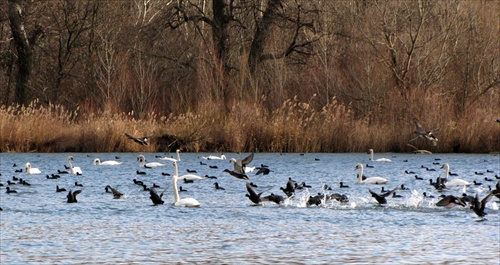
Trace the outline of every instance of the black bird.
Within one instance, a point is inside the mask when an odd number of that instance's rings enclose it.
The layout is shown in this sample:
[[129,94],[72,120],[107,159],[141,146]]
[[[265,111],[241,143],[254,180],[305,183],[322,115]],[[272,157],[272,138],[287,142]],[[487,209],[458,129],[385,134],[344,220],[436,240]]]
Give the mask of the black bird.
[[251,185],[247,182],[246,184],[246,188],[248,192],[249,193],[244,195],[249,198],[253,203],[258,204],[261,202],[261,198],[260,198],[263,192],[257,193]]
[[243,174],[232,171],[228,169],[224,169],[223,172],[229,173],[230,175],[239,179],[247,180],[251,179],[244,173]]
[[344,194],[334,193],[326,197],[326,200],[335,200],[344,203],[349,202],[349,200],[347,196]]
[[79,182],[75,182],[75,186],[83,187],[83,185],[78,183]]
[[156,188],[160,188],[160,186],[154,183],[153,182],[153,187]]
[[205,163],[200,161],[200,165],[208,165]]
[[186,192],[188,191],[182,188],[184,187],[181,186],[179,186],[179,192]]
[[150,188],[146,187],[148,186],[144,184],[141,186],[143,187],[143,191],[150,191]]
[[402,183],[400,187],[402,191],[403,190],[409,190],[409,188],[405,187],[404,183],[403,185]]
[[280,204],[284,202],[284,198],[282,196],[276,195],[272,193],[269,195],[261,198],[261,201],[270,201],[275,203],[279,205]]
[[17,193],[17,191],[15,190],[10,189],[10,187],[6,187],[6,193]]
[[250,182],[250,185],[255,188],[259,186],[257,185],[252,182]]
[[183,182],[187,184],[188,183],[194,183],[194,180],[189,180],[185,178],[183,180],[185,181]]
[[449,195],[444,197],[441,200],[436,203],[436,206],[442,206],[447,208],[451,208],[455,206],[460,205],[465,208],[466,204],[461,198],[458,198],[452,195]]
[[408,174],[416,174],[414,173],[416,172],[412,171],[405,170],[405,173]]
[[493,179],[490,179],[486,177],[483,179],[486,181],[493,181]]
[[478,181],[477,183],[475,179],[473,182],[473,184],[478,186],[481,185],[483,184],[479,182]]
[[401,198],[404,196],[397,194],[395,193],[397,192],[394,192],[392,197],[395,198]]
[[154,134],[148,135],[149,136],[144,136],[140,138],[137,138],[126,133],[125,134],[126,136],[131,139],[135,142],[141,145],[147,146],[149,145],[148,140],[149,138],[153,137]]
[[214,176],[205,175],[205,178],[212,179],[218,179],[216,178],[218,177]]
[[216,169],[219,167],[215,165],[210,165],[209,168]]
[[257,167],[258,171],[257,170],[256,175],[263,174],[263,175],[267,175],[272,171],[269,168],[265,167]]
[[123,195],[122,193],[108,185],[107,184],[106,189],[112,190],[111,191],[115,199],[118,199],[122,197]]
[[333,190],[331,187],[326,184],[323,185],[323,190]]
[[134,184],[141,185],[141,186],[145,184],[141,181],[139,181],[135,179],[133,179]]
[[382,194],[378,194],[374,192],[369,189],[369,191],[374,198],[376,199],[379,204],[386,204],[387,202],[386,197],[390,196],[391,195],[395,192],[397,188],[392,189],[394,190],[388,191]]
[[288,196],[286,197],[290,197],[294,195],[295,191],[295,183],[291,179],[290,177],[287,183],[285,188],[281,187],[279,188]]
[[340,188],[344,189],[349,188],[349,186],[344,184],[345,183],[341,181],[340,184]]
[[171,176],[169,175],[171,174],[167,173],[162,172],[161,175],[166,176]]
[[367,164],[366,163],[366,168],[374,168],[374,166]]
[[58,184],[56,187],[56,192],[64,192],[67,190],[64,188],[59,188]]
[[159,195],[157,193],[155,189],[156,188],[152,188],[148,191],[150,191],[150,198],[152,201],[154,205],[164,204],[163,203],[165,202],[162,200],[163,192]]
[[16,183],[15,182],[11,182],[9,179],[7,182],[8,185],[15,185]]
[[143,171],[136,170],[136,174],[139,175],[144,175],[147,173]]
[[477,172],[476,170],[475,175],[483,175],[485,174],[481,172]]
[[304,182],[302,182],[301,185],[301,187],[306,188],[312,188],[312,187]]
[[481,200],[480,201],[479,196],[477,192],[476,195],[474,199],[474,202],[471,207],[476,214],[477,215],[480,217],[483,217],[488,214],[484,212],[486,204],[487,204],[494,194],[493,195],[493,191],[491,191],[488,195]]
[[223,187],[219,186],[218,182],[215,182],[214,185],[216,190],[225,190]]
[[194,170],[187,169],[187,172],[190,173],[198,173],[196,172],[198,171]]
[[77,199],[76,196],[81,193],[82,190],[77,190],[73,192],[71,189],[68,193],[67,198],[67,203],[77,203]]
[[418,180],[423,180],[423,178],[422,177],[418,177],[418,175],[415,175],[415,179]]
[[69,174],[69,172],[68,171],[64,171],[58,170],[58,174]]
[[308,199],[307,204],[306,202],[307,206],[317,205],[315,206],[322,204],[322,200],[324,197],[324,195],[320,194],[319,194],[315,196],[310,196]]
[[12,179],[13,181],[17,181],[20,179],[15,176],[13,176]]
[[426,191],[425,193],[424,191],[423,194],[424,198],[434,198],[434,196],[432,195],[427,195]]
[[23,169],[16,169],[15,172],[18,173],[23,172]]

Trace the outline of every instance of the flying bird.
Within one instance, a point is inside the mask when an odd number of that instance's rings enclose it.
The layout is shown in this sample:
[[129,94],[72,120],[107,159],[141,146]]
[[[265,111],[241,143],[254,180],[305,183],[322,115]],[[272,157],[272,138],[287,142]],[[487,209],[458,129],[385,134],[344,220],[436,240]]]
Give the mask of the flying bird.
[[137,138],[127,133],[125,133],[126,136],[135,142],[141,145],[147,146],[149,145],[148,140],[149,139],[152,137],[153,137],[154,134],[149,134],[151,135],[140,137],[142,138]]
[[155,189],[153,186],[151,189],[150,187],[150,198],[152,201],[154,205],[162,204],[165,202],[162,200],[163,192],[162,192],[159,196]]
[[390,196],[391,195],[395,192],[397,188],[395,188],[387,192],[380,194],[378,194],[369,189],[369,191],[374,198],[376,199],[379,204],[386,204],[387,202],[386,197]]
[[432,129],[434,130],[427,131],[422,127],[418,120],[419,119],[414,118],[416,129],[415,133],[417,134],[417,137],[413,139],[410,140],[410,142],[415,140],[419,138],[424,138],[431,142],[432,147],[433,146],[436,146],[438,141],[437,137],[432,133],[435,132],[439,130],[441,128]]
[[77,203],[77,201],[76,196],[81,193],[82,190],[77,190],[73,192],[74,191],[70,190],[67,196],[67,202],[70,203]]

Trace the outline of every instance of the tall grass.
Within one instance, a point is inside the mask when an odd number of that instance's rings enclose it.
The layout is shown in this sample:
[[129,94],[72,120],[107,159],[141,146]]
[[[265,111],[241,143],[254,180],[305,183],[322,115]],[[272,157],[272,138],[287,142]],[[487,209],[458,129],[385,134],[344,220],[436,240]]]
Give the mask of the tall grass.
[[[44,106],[35,101],[25,107],[17,106],[0,106],[0,152],[133,152],[138,151],[163,152],[172,151],[159,144],[158,137],[169,135],[182,139],[182,150],[196,152],[200,151],[215,152],[231,151],[236,152],[250,151],[263,152],[364,152],[371,148],[380,151],[408,152],[413,151],[406,143],[415,136],[412,118],[417,117],[426,129],[441,128],[436,134],[439,139],[438,146],[434,147],[420,139],[411,143],[421,149],[426,149],[435,152],[492,152],[500,150],[500,124],[495,121],[500,110],[471,106],[470,111],[459,117],[454,116],[452,109],[445,104],[438,105],[433,98],[421,99],[423,106],[414,107],[411,114],[392,114],[393,118],[389,118],[383,122],[371,120],[367,117],[357,117],[349,105],[345,105],[333,98],[321,108],[314,107],[315,94],[306,102],[300,101],[297,97],[284,101],[280,107],[270,111],[262,104],[234,101],[227,112],[226,105],[210,100],[200,102],[188,112],[175,115],[161,116],[150,112],[141,119],[136,119],[134,113],[112,113],[108,111],[84,113],[78,109],[70,111],[59,105]],[[140,136],[155,133],[150,146],[141,146],[125,137],[124,133]]]

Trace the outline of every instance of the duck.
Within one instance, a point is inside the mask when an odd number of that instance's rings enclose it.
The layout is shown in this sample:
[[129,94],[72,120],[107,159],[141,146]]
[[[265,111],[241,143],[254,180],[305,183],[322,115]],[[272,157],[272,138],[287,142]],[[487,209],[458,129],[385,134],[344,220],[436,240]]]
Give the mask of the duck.
[[100,162],[102,161],[98,158],[95,158],[93,162],[94,165],[106,165],[113,166],[122,164],[122,162],[115,161],[113,160],[104,161]]
[[74,186],[83,187],[83,185],[78,183],[78,182],[73,183],[76,185]]
[[261,175],[259,174],[267,175],[272,171],[267,167],[257,167],[257,169],[256,167],[257,171],[255,175]]
[[178,175],[178,169],[177,162],[173,161],[174,170],[174,174],[172,177],[172,181],[174,200],[174,206],[179,207],[201,207],[201,203],[196,200],[197,199],[191,198],[180,198],[179,195],[177,187]]
[[282,196],[271,193],[270,195],[266,196],[261,198],[261,201],[267,201],[274,202],[274,203],[279,205],[283,203],[284,202],[284,198]]
[[6,187],[6,193],[17,193],[17,191],[12,189],[9,188],[11,187]]
[[73,192],[71,189],[68,193],[67,198],[67,203],[76,203],[78,202],[76,196],[81,193],[81,190],[77,190]]
[[444,179],[445,183],[444,184],[446,188],[452,187],[463,186],[467,186],[471,185],[471,183],[467,181],[460,179],[456,179],[448,180],[448,179],[450,168],[449,164],[446,163],[444,164],[440,167],[445,169],[445,175]]
[[215,182],[214,185],[216,190],[226,190],[218,184],[218,182]]
[[72,162],[70,161],[74,161],[74,160],[73,156],[68,156],[68,162],[71,175],[72,174],[80,175],[83,174],[83,173],[80,167],[73,167]]
[[395,188],[391,190],[381,194],[378,194],[369,189],[370,194],[376,199],[379,204],[386,204],[387,202],[386,197],[390,196],[390,195],[394,194],[397,188]]
[[[252,152],[251,154],[244,158],[240,159],[231,158],[229,162],[233,162],[233,168],[232,172],[242,175],[246,175],[245,167],[250,163],[251,163],[254,157],[254,153]],[[234,175],[229,172],[230,174],[234,176]]]
[[348,188],[350,187],[342,182],[340,182],[340,188]]
[[432,195],[427,195],[427,193],[425,192],[423,192],[423,197],[426,198],[436,198]]
[[491,199],[494,194],[493,190],[492,192],[491,190],[487,196],[485,196],[481,201],[477,192],[472,205],[471,208],[477,216],[482,217],[486,216],[488,214],[484,211],[486,205]]
[[287,183],[285,188],[281,187],[280,188],[289,198],[293,196],[295,193],[295,184],[294,182],[290,177]]
[[392,162],[392,160],[387,158],[384,158],[374,159],[374,151],[373,149],[369,149],[370,159],[370,161],[377,162]]
[[142,171],[136,170],[136,174],[139,175],[146,175],[146,172]]
[[360,162],[356,167],[355,170],[359,169],[360,171],[358,175],[358,181],[359,183],[368,184],[384,184],[388,182],[388,180],[384,178],[380,177],[370,177],[363,180],[362,178],[363,172],[363,166]]
[[108,185],[104,188],[107,189],[111,190],[112,193],[115,199],[118,199],[122,197],[123,195],[122,193]]
[[260,204],[261,200],[262,202],[261,198],[260,198],[263,192],[257,193],[251,185],[247,181],[246,186],[246,187],[248,194],[245,194],[245,196],[249,198],[254,204]]
[[137,138],[127,133],[124,134],[130,139],[139,144],[144,146],[148,146],[149,144],[148,140],[155,135],[153,134],[149,134],[151,135],[140,137],[142,138]]
[[143,185],[145,184],[141,181],[134,179],[133,180],[134,184],[142,186]]
[[25,164],[26,168],[26,174],[39,174],[42,172],[37,168],[32,168],[30,163],[29,162]]
[[177,159],[173,158],[165,157],[159,158],[160,160],[169,161],[174,162],[172,161],[177,161],[177,162],[181,161],[180,154],[180,149],[177,149],[176,151]]
[[439,128],[428,131],[424,130],[424,129],[419,122],[417,118],[414,118],[414,120],[417,131],[414,132],[418,135],[417,136],[416,138],[410,140],[410,142],[420,138],[424,138],[430,142],[432,146],[436,146],[438,141],[437,137],[432,133],[435,132],[439,130]]
[[138,154],[137,159],[140,163],[140,167],[150,168],[155,167],[159,167],[166,166],[166,164],[163,164],[158,162],[154,162],[146,163],[147,161],[144,155],[139,155]]
[[150,189],[150,198],[152,201],[154,205],[164,204],[164,201],[162,199],[163,195],[163,191],[159,196],[158,193],[157,194],[156,190],[154,187]]
[[67,190],[64,188],[59,188],[58,184],[56,187],[56,192],[64,192]]
[[451,208],[455,206],[460,205],[465,208],[466,204],[461,198],[458,198],[452,195],[447,195],[449,196],[444,196],[441,200],[436,203],[436,206],[440,206],[448,208]]

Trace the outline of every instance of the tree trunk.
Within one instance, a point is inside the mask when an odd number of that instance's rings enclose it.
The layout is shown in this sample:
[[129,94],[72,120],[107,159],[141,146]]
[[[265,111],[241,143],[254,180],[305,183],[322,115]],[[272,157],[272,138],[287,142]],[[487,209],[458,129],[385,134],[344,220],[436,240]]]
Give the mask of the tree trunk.
[[277,17],[277,11],[280,6],[282,6],[282,0],[269,0],[267,4],[267,8],[265,10],[261,20],[257,22],[257,25],[253,40],[250,48],[249,57],[249,61],[248,61],[250,72],[254,74],[264,52],[264,46],[268,37],[270,33],[273,20]]
[[26,103],[26,92],[29,88],[32,65],[32,51],[26,31],[25,32],[23,13],[22,0],[9,0],[8,13],[9,20],[14,42],[17,52],[17,62],[18,70],[15,91],[15,102],[22,105]]

